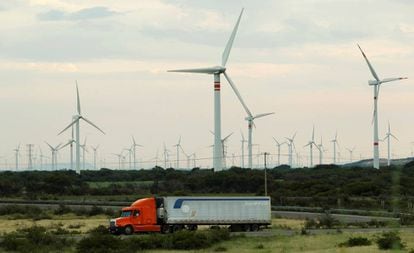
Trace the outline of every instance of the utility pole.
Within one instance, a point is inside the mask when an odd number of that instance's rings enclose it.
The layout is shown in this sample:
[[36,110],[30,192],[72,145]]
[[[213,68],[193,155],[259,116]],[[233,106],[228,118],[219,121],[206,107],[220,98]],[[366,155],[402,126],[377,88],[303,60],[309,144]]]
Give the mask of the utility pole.
[[265,196],[268,196],[267,191],[267,156],[270,154],[266,152],[262,153],[264,154],[264,181],[265,179],[264,183],[265,187],[264,185],[265,189]]
[[32,170],[33,167],[32,162],[32,149],[34,146],[34,144],[27,144],[28,154],[28,170]]

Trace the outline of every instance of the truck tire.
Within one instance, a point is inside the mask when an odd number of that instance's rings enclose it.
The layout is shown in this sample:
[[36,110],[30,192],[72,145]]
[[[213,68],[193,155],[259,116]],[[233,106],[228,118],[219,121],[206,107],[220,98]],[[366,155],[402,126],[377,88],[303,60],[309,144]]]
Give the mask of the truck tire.
[[129,225],[125,227],[124,232],[125,235],[132,235],[134,232],[133,227]]
[[187,229],[191,231],[193,231],[197,230],[198,226],[194,224],[190,224],[192,225],[187,225]]
[[250,226],[250,230],[253,231],[258,231],[259,229],[259,225],[257,224],[253,224]]
[[170,232],[170,226],[165,224],[161,226],[161,233],[165,234]]
[[248,224],[244,224],[246,225],[242,225],[242,230],[245,232],[249,232],[251,229],[250,225]]
[[179,225],[177,224],[172,226],[171,225],[170,231],[173,233],[183,229],[183,225]]

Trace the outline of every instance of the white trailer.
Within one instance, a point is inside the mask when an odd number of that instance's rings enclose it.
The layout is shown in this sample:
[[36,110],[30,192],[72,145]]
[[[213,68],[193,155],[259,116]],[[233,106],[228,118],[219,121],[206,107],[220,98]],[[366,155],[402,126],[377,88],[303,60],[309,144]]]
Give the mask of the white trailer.
[[182,197],[163,197],[164,211],[163,217],[165,224],[180,226],[181,225],[191,226],[204,225],[231,225],[232,230],[258,230],[261,226],[271,224],[271,210],[270,197],[194,197],[184,196]]

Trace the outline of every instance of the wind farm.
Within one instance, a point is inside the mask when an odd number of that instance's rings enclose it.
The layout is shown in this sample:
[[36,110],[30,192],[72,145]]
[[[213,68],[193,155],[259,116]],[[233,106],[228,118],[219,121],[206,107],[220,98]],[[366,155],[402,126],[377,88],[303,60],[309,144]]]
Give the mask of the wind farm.
[[[299,4],[288,0],[259,2],[231,1],[184,1],[157,0],[146,3],[127,0],[100,3],[63,0],[51,1],[0,3],[3,39],[0,45],[0,112],[2,116],[0,154],[0,225],[3,218],[43,220],[64,217],[88,218],[98,215],[114,218],[121,204],[137,216],[145,217],[144,211],[132,209],[138,199],[153,198],[157,216],[168,210],[152,229],[168,234],[183,230],[197,230],[197,224],[169,224],[171,203],[162,204],[160,198],[177,198],[172,210],[197,217],[198,211],[189,202],[198,197],[230,202],[235,198],[260,198],[269,200],[272,218],[269,223],[231,225],[229,242],[234,242],[233,228],[244,233],[253,232],[266,237],[259,229],[266,224],[273,239],[280,228],[283,236],[315,235],[326,229],[344,230],[330,250],[336,250],[355,233],[352,223],[360,217],[375,217],[359,228],[392,227],[390,220],[407,229],[400,234],[407,250],[414,248],[410,240],[414,221],[414,175],[413,97],[414,35],[413,4],[408,1],[380,1],[375,5],[362,1],[357,6],[349,2],[316,0]],[[234,251],[237,247],[224,241],[202,249],[209,251]],[[273,253],[276,247],[261,241],[261,246],[248,239],[250,252],[264,248]],[[293,234],[278,223],[282,219],[297,221]],[[3,202],[8,205],[44,205],[39,209],[15,207],[3,210]],[[378,237],[363,234],[373,247]],[[81,243],[69,250],[80,252]],[[95,233],[85,229],[82,233],[89,236]],[[159,248],[155,250],[175,250],[180,248]],[[351,215],[352,222],[340,215]],[[289,246],[285,251],[299,252]],[[47,204],[54,208],[45,211]],[[127,242],[113,242],[117,246]]]

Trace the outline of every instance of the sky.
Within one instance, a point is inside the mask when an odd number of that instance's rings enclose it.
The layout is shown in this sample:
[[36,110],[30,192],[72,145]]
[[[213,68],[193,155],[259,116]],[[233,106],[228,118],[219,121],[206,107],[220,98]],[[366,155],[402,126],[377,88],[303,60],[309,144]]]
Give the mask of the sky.
[[[414,148],[412,131],[414,99],[414,2],[410,0],[288,0],[283,1],[217,0],[158,0],[146,1],[124,0],[6,0],[0,2],[0,113],[2,117],[0,128],[0,168],[14,166],[14,149],[21,143],[20,160],[23,168],[27,162],[26,144],[36,144],[35,153],[38,157],[40,147],[45,155],[50,156],[50,151],[44,142],[54,145],[67,142],[71,133],[57,134],[69,124],[76,110],[75,79],[79,85],[82,114],[105,131],[105,136],[84,123],[80,124],[82,140],[86,135],[88,145],[99,145],[98,162],[109,167],[118,167],[116,155],[131,145],[131,135],[144,147],[137,150],[138,160],[149,161],[157,155],[162,160],[163,142],[170,151],[171,159],[175,158],[175,145],[181,135],[181,143],[186,154],[196,153],[201,166],[208,167],[211,163],[213,137],[209,131],[213,129],[213,77],[208,75],[167,73],[168,69],[203,67],[219,65],[224,48],[242,7],[244,12],[227,65],[227,72],[235,83],[252,113],[274,112],[274,115],[256,120],[253,138],[255,144],[254,153],[269,152],[274,163],[276,150],[273,137],[281,141],[297,132],[295,143],[304,165],[308,163],[309,151],[303,147],[309,141],[314,125],[316,141],[322,140],[326,150],[324,163],[332,161],[332,141],[337,131],[342,163],[350,160],[348,148],[356,147],[352,159],[372,157],[372,133],[373,89],[367,82],[372,77],[357,47],[357,42],[361,45],[380,77],[406,76],[410,79],[384,85],[379,96],[379,121],[380,137],[384,137],[389,120],[393,134],[400,140],[392,142],[392,152],[396,158],[408,157]],[[240,130],[247,136],[245,112],[228,84],[222,78],[222,136],[233,133],[228,142],[228,156],[236,156],[235,166],[240,164],[241,143]],[[62,149],[59,156],[59,162],[68,163],[69,149]],[[386,144],[380,143],[380,157],[386,157]],[[287,145],[282,147],[282,163],[287,161]],[[92,149],[87,155],[87,162],[92,162]],[[152,166],[155,162],[146,162],[145,167]]]

